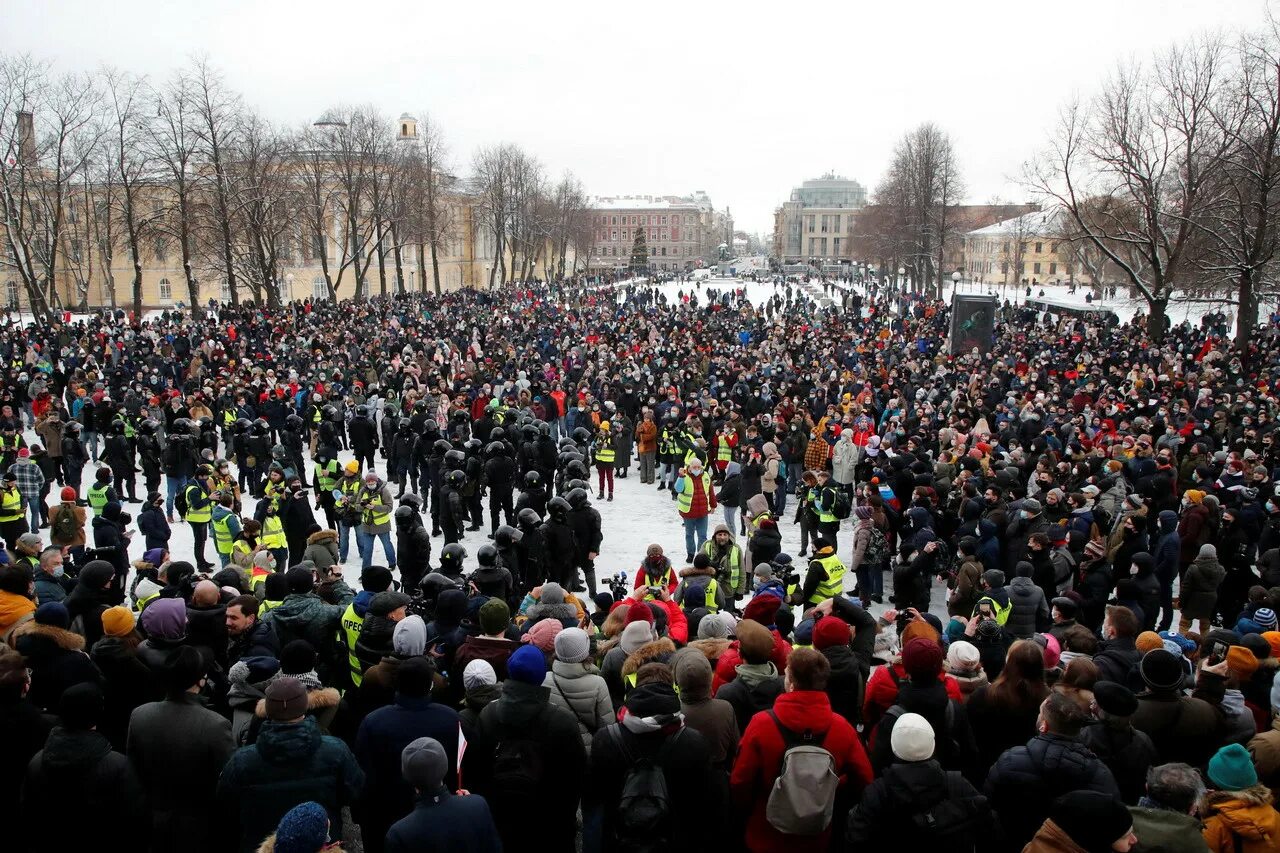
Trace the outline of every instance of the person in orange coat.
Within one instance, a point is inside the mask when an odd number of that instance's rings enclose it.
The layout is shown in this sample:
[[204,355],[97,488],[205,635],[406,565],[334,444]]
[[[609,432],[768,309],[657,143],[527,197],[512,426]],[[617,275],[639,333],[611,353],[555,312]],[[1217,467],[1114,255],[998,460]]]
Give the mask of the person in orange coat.
[[1209,761],[1207,771],[1209,790],[1204,798],[1201,813],[1204,841],[1212,853],[1258,853],[1280,849],[1280,815],[1274,806],[1274,794],[1268,787],[1259,783],[1255,767],[1249,752],[1240,744],[1231,744],[1220,749]]
[[[730,779],[731,794],[736,805],[749,815],[745,835],[746,848],[753,853],[817,853],[828,850],[833,827],[843,831],[848,810],[873,778],[870,762],[853,726],[832,710],[825,690],[830,673],[830,665],[826,657],[814,649],[802,648],[792,653],[785,674],[785,693],[778,697],[771,712],[763,711],[754,716],[744,732]],[[780,725],[793,733],[811,732],[833,757],[839,784],[832,821],[824,832],[810,836],[787,835],[777,830],[766,817],[766,808],[773,786],[779,775],[785,750],[784,738]]]

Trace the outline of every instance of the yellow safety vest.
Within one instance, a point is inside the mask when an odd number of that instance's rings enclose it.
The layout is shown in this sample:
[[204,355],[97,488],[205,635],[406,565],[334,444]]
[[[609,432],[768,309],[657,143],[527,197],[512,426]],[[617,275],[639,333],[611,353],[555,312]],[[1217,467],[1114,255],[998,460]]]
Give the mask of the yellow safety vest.
[[0,523],[17,521],[23,517],[22,500],[21,494],[15,489],[5,490],[0,505]]
[[276,601],[264,600],[260,602],[259,609],[260,614],[264,614],[268,612],[283,603],[282,601]]
[[612,445],[602,445],[596,450],[595,457],[595,462],[608,464],[613,462],[615,458],[615,451]]
[[974,609],[974,614],[976,614],[981,603],[985,602],[989,602],[996,615],[996,620],[999,625],[1004,626],[1007,622],[1012,610],[1012,600],[1002,607],[997,600],[989,596],[982,596],[978,601]]
[[[741,548],[734,543],[730,547],[727,559],[727,567],[731,589],[730,594],[737,589],[741,578]],[[702,544],[700,551],[709,557],[714,557],[716,547],[712,537]]]
[[233,425],[237,419],[236,416],[235,410],[231,409],[226,409],[223,414],[224,426],[229,427]]
[[840,521],[831,511],[834,507],[819,506],[818,499],[824,489],[819,487],[814,487],[811,491],[813,498],[813,508],[820,523],[834,523]]
[[355,653],[356,642],[360,634],[364,618],[356,614],[354,602],[349,604],[342,616],[339,629],[339,639],[347,649],[351,680],[355,687],[360,687],[363,675],[361,664]]
[[717,460],[724,462],[730,461],[732,456],[732,449],[727,442],[724,435],[717,443]]
[[100,514],[108,501],[107,498],[107,485],[96,484],[88,489],[88,499],[90,506],[93,510],[95,516]]
[[[683,608],[695,608],[701,606],[705,607],[710,613],[716,613],[719,609],[716,596],[718,585],[716,579],[713,577],[708,579],[707,585],[704,590],[704,601],[700,603],[698,602],[690,602],[687,598],[682,602]],[[690,581],[686,580],[686,589],[689,582]]]
[[322,493],[331,493],[337,486],[339,481],[337,476],[338,466],[336,460],[330,460],[325,466],[315,465],[315,477],[317,484],[318,491]]
[[[363,523],[372,526],[389,524],[391,519],[392,511],[389,506],[379,504],[366,507],[363,513]],[[378,497],[379,492],[370,493],[375,497]]]
[[230,529],[230,520],[235,516],[229,512],[224,514],[219,518],[213,519],[213,531],[216,551],[220,554],[232,554],[234,539]]
[[835,598],[843,594],[843,579],[847,569],[840,559],[834,554],[814,560],[827,571],[827,579],[819,583],[818,587],[809,599],[809,603],[817,605],[826,600]]
[[286,486],[283,480],[278,483],[268,480],[264,488],[264,493],[267,498],[275,501],[278,507],[279,498],[284,494]]
[[[679,512],[686,513],[691,510],[694,489],[692,475],[686,474],[681,480],[685,486],[678,492],[677,505]],[[710,511],[711,477],[705,470],[699,478],[703,485],[704,492],[707,496],[708,513]]]
[[267,514],[263,519],[260,540],[269,549],[280,549],[288,547],[286,538],[282,523],[278,515]]
[[184,517],[187,522],[194,523],[205,523],[210,521],[212,517],[212,508],[210,504],[206,504],[203,508],[198,509],[194,508],[194,502],[192,499],[192,490],[203,496],[205,494],[202,488],[197,484],[193,483],[186,486],[184,492],[186,496],[188,507],[188,511]]

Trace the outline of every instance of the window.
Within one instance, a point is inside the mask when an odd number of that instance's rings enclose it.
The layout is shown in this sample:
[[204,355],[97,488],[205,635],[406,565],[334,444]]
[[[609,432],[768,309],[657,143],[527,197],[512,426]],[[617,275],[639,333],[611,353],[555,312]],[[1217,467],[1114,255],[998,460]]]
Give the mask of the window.
[[162,278],[159,283],[158,292],[159,301],[166,304],[171,303],[173,299],[171,281],[167,278]]
[[1020,245],[1020,252],[1024,254],[1027,252],[1028,247],[1028,243],[1022,242]]
[[841,238],[835,237],[833,240],[833,256],[838,257],[840,256],[840,244]]
[[1002,260],[1001,265],[1001,273],[1007,275],[1008,271],[1008,262],[1003,262]]
[[1051,253],[1056,254],[1058,251],[1058,243],[1055,242],[1050,244],[1050,249]]
[[660,224],[662,225],[666,225],[667,223],[667,216],[663,215],[665,216],[661,216],[660,220]]
[[616,216],[612,217],[612,222],[609,224],[616,225],[618,224],[617,218]]
[[1041,274],[1041,263],[1036,261],[1033,265],[1033,274]]
[[1057,266],[1056,262],[1050,262],[1049,267],[1049,274],[1054,275],[1057,271]]
[[667,254],[667,249],[666,247],[662,247],[660,252],[661,256],[666,256]]
[[1035,251],[1037,254],[1042,253],[1042,248],[1043,244],[1040,242],[1035,242]]
[[323,275],[318,274],[313,278],[312,287],[312,296],[316,299],[326,299],[328,296],[328,290],[326,280]]

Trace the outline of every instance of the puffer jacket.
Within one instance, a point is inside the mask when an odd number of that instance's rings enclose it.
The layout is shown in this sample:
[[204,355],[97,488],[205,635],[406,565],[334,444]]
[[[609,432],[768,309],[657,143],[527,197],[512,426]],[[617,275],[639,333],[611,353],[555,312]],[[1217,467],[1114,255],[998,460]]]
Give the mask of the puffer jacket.
[[1214,792],[1209,797],[1207,809],[1201,812],[1204,823],[1203,836],[1210,851],[1214,853],[1266,853],[1280,848],[1280,813],[1273,807],[1271,792],[1265,786],[1257,785],[1239,792]]
[[1219,588],[1225,576],[1225,571],[1216,559],[1209,557],[1197,557],[1186,570],[1180,589],[1181,612],[1183,617],[1189,619],[1211,619],[1215,612]]
[[986,782],[986,793],[994,810],[1000,815],[1006,834],[1006,849],[1019,850],[1030,841],[1047,817],[1050,804],[1058,797],[1071,791],[1088,790],[1118,796],[1119,790],[1109,769],[1078,740],[1051,733],[1042,733],[1024,745],[1007,750],[992,767]]
[[303,553],[303,560],[310,560],[318,570],[325,570],[339,563],[338,536],[337,532],[333,530],[322,530],[308,536],[307,546]]
[[571,663],[555,660],[542,685],[550,690],[550,703],[565,709],[574,715],[586,749],[590,748],[595,732],[615,721],[615,715],[607,686],[595,667],[589,663]]
[[1165,690],[1144,692],[1138,695],[1138,709],[1130,719],[1132,726],[1150,736],[1162,761],[1187,763],[1197,767],[1204,766],[1222,742],[1223,722],[1215,707],[1202,699]]
[[27,698],[38,707],[50,713],[56,713],[61,695],[67,688],[83,682],[95,683],[101,686],[103,682],[102,674],[84,650],[84,638],[65,629],[29,621],[18,626],[13,635],[15,649],[25,657],[27,667],[31,673],[30,686]]
[[330,605],[315,594],[290,594],[278,605],[270,610],[264,619],[274,631],[281,649],[294,639],[306,639],[319,653],[321,675],[325,673],[327,662],[333,658],[332,650],[336,642],[336,633],[347,606],[354,598],[354,593],[343,581],[337,581],[332,586],[338,602]]
[[1049,606],[1042,591],[1030,577],[1014,577],[1008,587],[1010,601],[1012,608],[1005,626],[1007,630],[1019,639],[1030,638],[1037,630],[1048,627],[1050,616]]

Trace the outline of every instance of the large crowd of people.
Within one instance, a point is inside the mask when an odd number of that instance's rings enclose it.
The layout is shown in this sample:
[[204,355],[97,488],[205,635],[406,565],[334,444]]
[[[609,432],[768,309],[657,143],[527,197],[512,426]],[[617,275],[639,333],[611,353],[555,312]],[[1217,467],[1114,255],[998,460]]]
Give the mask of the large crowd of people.
[[[10,324],[0,332],[0,752],[7,850],[364,851],[809,851],[878,849],[1255,852],[1280,850],[1280,447],[1280,318],[1273,314],[1241,354],[1214,317],[1149,338],[1144,318],[1051,316],[1006,303],[985,346],[949,355],[947,303],[868,282],[774,281],[745,284],[557,284],[288,306],[219,305],[140,318],[117,313]],[[658,501],[683,554],[653,543],[641,552],[600,557]],[[597,504],[632,503],[606,525]]]

